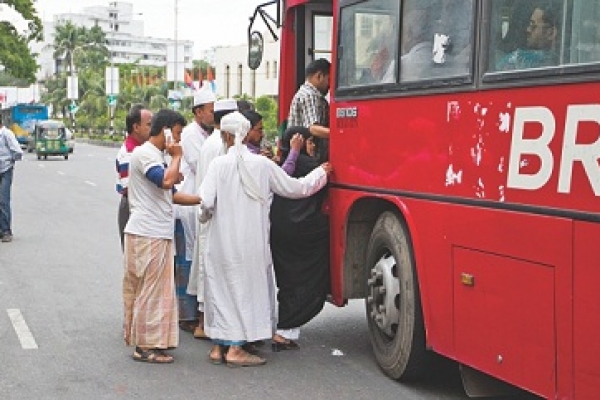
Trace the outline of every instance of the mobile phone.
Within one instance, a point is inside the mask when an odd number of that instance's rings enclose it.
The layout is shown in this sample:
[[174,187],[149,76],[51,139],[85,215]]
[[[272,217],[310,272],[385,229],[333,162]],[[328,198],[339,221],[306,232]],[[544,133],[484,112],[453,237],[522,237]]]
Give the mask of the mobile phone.
[[167,144],[171,144],[174,143],[174,140],[171,129],[167,128],[164,131],[166,142]]

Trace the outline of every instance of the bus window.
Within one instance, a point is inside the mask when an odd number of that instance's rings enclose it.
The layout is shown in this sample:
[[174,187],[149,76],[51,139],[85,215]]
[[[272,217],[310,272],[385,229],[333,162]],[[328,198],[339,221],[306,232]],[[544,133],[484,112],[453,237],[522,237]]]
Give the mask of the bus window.
[[393,83],[397,83],[397,54],[399,43],[398,21],[399,17],[400,2],[393,0],[371,0],[341,8],[340,20],[340,51],[338,87],[343,88],[367,85]]
[[489,61],[488,70],[500,72],[505,71],[526,70],[536,68],[543,68],[582,62],[588,56],[583,52],[579,53],[579,49],[586,48],[589,40],[593,39],[583,32],[585,20],[582,13],[588,11],[593,12],[598,7],[595,1],[589,0],[574,1],[548,0],[535,2],[525,1],[504,0],[493,2],[491,9],[491,43],[488,56]]
[[314,46],[313,55],[315,60],[322,58],[326,59],[331,62],[332,27],[333,19],[331,15],[326,15],[314,14],[314,35],[313,33]]
[[474,8],[472,0],[427,0],[407,0],[403,2],[401,64],[400,74],[402,83],[430,79],[449,78],[460,76],[471,75],[471,70]]
[[573,8],[572,35],[570,53],[570,59],[572,63],[583,63],[600,62],[600,3],[595,0],[581,0],[573,2]]

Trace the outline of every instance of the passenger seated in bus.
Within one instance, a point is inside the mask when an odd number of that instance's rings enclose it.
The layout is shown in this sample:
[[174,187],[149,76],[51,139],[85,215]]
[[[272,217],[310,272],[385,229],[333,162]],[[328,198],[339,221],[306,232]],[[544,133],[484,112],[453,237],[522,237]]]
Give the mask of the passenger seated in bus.
[[397,67],[396,62],[396,51],[393,50],[397,47],[397,41],[394,36],[395,29],[391,26],[390,26],[374,39],[369,46],[372,56],[370,63],[370,70],[371,76],[368,83],[394,83],[396,80],[396,71]]
[[500,71],[505,71],[544,67],[548,66],[557,65],[558,59],[555,49],[558,31],[558,14],[557,9],[551,1],[542,1],[535,4],[529,23],[526,29],[523,33],[526,37],[525,47],[517,49],[500,60],[496,69]]
[[400,72],[401,82],[414,81],[429,77],[433,63],[432,58],[432,29],[433,17],[431,11],[431,1],[422,1],[412,0],[405,3],[409,10],[403,18],[402,51]]
[[527,30],[533,12],[535,7],[535,3],[528,1],[521,1],[514,4],[508,20],[508,26],[503,37],[501,25],[496,29],[498,30],[497,35],[498,35],[496,48],[494,65],[508,54],[520,48],[527,48],[527,35],[523,33]]

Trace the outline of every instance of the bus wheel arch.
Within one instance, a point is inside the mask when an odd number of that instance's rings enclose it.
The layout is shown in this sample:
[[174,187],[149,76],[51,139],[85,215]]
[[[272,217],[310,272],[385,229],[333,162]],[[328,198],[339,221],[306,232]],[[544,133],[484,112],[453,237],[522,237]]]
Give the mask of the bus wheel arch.
[[386,374],[392,378],[405,381],[416,380],[423,376],[429,362],[430,355],[426,348],[426,337],[418,282],[411,239],[405,221],[396,210],[386,210],[380,214],[372,228],[366,252],[365,267],[367,271],[366,284],[367,298],[365,303],[371,343],[377,361]]

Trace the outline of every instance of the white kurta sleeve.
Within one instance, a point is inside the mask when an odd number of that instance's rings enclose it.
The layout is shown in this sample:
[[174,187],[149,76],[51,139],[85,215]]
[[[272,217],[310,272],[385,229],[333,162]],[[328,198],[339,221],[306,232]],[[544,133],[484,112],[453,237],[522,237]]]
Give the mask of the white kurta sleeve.
[[212,212],[215,206],[217,193],[217,167],[216,169],[213,161],[209,167],[200,187],[199,194],[202,200],[201,207],[202,211]]
[[273,192],[281,196],[294,199],[307,197],[313,195],[326,185],[327,181],[327,175],[325,171],[322,167],[315,168],[311,173],[301,178],[293,178],[288,176],[279,166],[272,162],[268,162],[270,170],[270,187]]

